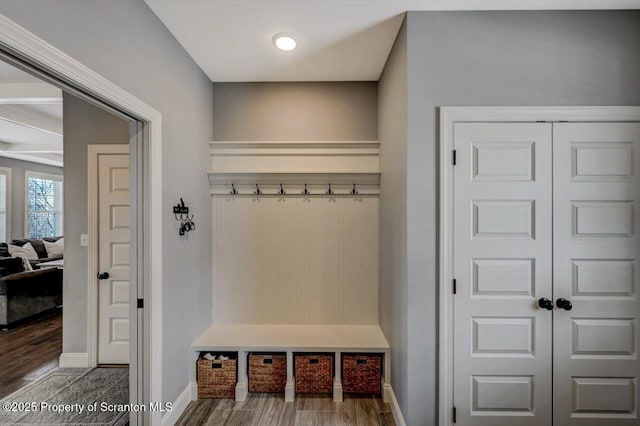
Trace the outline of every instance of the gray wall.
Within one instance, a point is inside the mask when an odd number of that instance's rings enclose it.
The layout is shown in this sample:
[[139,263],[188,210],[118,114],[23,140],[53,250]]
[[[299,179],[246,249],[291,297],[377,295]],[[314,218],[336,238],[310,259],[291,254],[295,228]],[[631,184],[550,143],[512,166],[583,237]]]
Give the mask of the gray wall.
[[10,228],[8,231],[7,240],[25,238],[25,201],[26,197],[25,190],[25,171],[33,171],[58,175],[63,175],[63,169],[59,167],[4,157],[0,157],[0,167],[4,167],[11,168],[11,197]]
[[408,358],[406,384],[408,388],[405,415],[411,426],[437,424],[437,252],[438,167],[437,106],[454,105],[640,105],[640,54],[640,11],[572,11],[532,12],[409,12],[407,18],[408,44],[407,212],[407,296],[409,303],[407,312]]
[[[160,111],[163,119],[163,298],[163,379],[162,400],[172,402],[189,383],[190,344],[210,323],[211,295],[211,220],[211,208],[206,171],[209,166],[208,142],[212,135],[212,91],[211,82],[142,0],[119,0],[92,2],[80,0],[0,0],[0,12]],[[179,238],[176,222],[171,212],[171,206],[177,202],[182,196],[195,215],[197,231],[189,233],[188,238]]]
[[391,366],[392,386],[403,412],[407,412],[408,390],[406,381],[408,348],[407,339],[407,215],[407,79],[407,38],[406,23],[403,23],[378,84],[378,134],[381,148],[380,157],[381,179],[380,197],[379,268],[380,285],[379,290],[379,315],[381,327],[391,346]]
[[317,141],[324,140],[377,140],[376,110],[377,96],[375,82],[322,82],[300,83],[213,83],[213,139],[223,141],[280,140]]
[[88,252],[86,247],[80,247],[80,235],[88,233],[88,169],[87,144],[128,144],[130,136],[129,123],[118,117],[67,93],[63,93],[64,165],[64,203],[65,267],[63,279],[63,352],[87,352],[87,341],[86,337]]

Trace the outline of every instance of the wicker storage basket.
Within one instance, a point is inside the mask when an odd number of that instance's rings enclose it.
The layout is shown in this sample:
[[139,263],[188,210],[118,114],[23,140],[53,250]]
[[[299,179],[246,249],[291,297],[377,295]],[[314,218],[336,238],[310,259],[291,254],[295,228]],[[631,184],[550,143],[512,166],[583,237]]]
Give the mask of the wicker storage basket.
[[227,398],[235,398],[235,390],[237,379],[237,354],[228,355],[230,359],[226,360],[209,360],[202,358],[198,359],[197,364],[197,373],[198,399]]
[[249,389],[250,392],[278,393],[284,393],[287,379],[286,354],[259,354],[249,353],[248,373]]
[[333,389],[333,355],[329,354],[298,354],[294,356],[295,360],[294,366],[295,384],[295,389],[296,393],[332,393]]
[[343,367],[342,371],[343,385],[343,391],[346,393],[362,393],[379,395],[381,392],[382,356],[378,354],[343,354]]

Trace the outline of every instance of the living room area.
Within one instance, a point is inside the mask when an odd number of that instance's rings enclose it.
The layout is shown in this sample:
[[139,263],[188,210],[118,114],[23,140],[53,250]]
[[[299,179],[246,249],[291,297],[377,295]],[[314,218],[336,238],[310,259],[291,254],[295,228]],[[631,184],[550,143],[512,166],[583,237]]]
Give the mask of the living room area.
[[[128,150],[130,123],[24,68],[0,60],[0,399],[41,399],[58,395],[73,384],[77,388],[100,379],[107,391],[127,401],[129,351],[128,314],[130,294],[128,281],[129,241],[129,162]],[[119,415],[107,420],[107,424],[118,424],[124,416]],[[86,349],[94,343],[93,361]],[[92,314],[95,318],[93,325],[88,324]]]
[[7,63],[0,62],[0,330],[0,359],[3,371],[0,380],[0,398],[8,395],[56,368],[62,348],[62,298],[64,261],[63,164],[63,106],[61,90]]

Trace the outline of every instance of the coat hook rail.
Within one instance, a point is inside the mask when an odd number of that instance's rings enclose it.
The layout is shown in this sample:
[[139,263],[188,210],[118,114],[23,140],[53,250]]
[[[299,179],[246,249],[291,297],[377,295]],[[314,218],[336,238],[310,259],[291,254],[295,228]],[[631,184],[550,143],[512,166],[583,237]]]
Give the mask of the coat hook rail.
[[[257,196],[277,196],[282,197],[294,194],[293,189],[287,190],[284,186],[289,185],[295,187],[301,185],[300,183],[293,183],[285,184],[281,183],[275,184],[270,184],[265,187],[259,183],[252,183],[254,189],[249,192],[249,188],[245,186],[243,191],[243,184],[238,186],[234,183],[228,183],[230,189],[226,193],[232,196],[250,195]],[[311,184],[311,190],[309,184],[305,182],[302,191],[297,194],[304,196],[309,196],[313,195],[334,197],[337,196],[358,196],[361,192],[356,183],[327,183],[324,191],[314,193],[314,184]],[[176,220],[183,221],[191,220],[188,213],[188,207],[184,207],[185,211],[181,211],[183,205],[179,204],[174,207],[174,212],[176,216]],[[316,187],[324,184],[315,184]],[[336,185],[340,188],[336,191]]]

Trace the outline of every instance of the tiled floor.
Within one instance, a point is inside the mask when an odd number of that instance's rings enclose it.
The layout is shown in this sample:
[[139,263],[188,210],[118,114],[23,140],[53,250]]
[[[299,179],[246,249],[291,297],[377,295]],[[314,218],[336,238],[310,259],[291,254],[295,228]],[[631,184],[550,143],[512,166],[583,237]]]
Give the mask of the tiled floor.
[[[129,401],[129,368],[98,368],[92,369],[70,368],[58,368],[41,378],[23,387],[0,401],[3,405],[8,404],[30,404],[35,403],[38,408],[43,401],[50,404],[73,407],[76,403],[84,407],[106,403],[113,406],[126,405]],[[40,425],[80,425],[103,426],[123,426],[128,424],[129,415],[128,411],[108,410],[52,410],[44,409],[24,410],[18,409],[0,411],[0,425],[21,425],[25,426]]]
[[285,403],[282,395],[266,394],[250,394],[245,402],[236,402],[228,399],[218,400],[202,400],[191,402],[179,420],[176,425],[245,425],[266,426],[321,425],[334,426],[347,425],[370,426],[395,425],[389,406],[380,399],[369,396],[346,396],[343,403],[334,403],[330,395],[296,395],[296,401],[292,403]]

